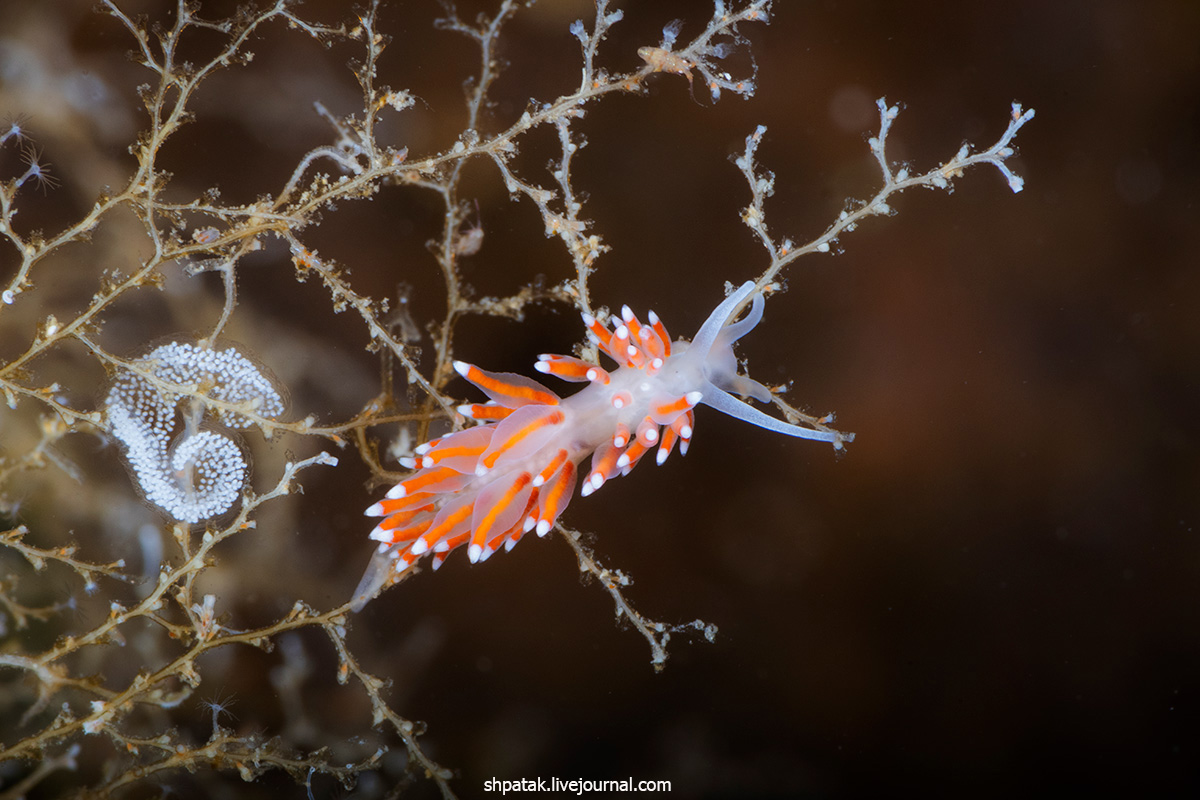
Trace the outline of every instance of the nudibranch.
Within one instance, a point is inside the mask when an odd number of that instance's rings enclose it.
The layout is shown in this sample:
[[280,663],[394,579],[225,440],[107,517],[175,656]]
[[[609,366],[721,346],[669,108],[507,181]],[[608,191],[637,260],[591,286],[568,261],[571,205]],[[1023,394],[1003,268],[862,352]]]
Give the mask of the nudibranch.
[[[768,403],[772,395],[764,385],[738,373],[733,344],[756,326],[762,318],[764,299],[748,281],[717,306],[692,339],[672,342],[661,320],[651,311],[644,324],[625,306],[615,330],[584,313],[589,340],[620,366],[613,371],[569,355],[540,355],[535,367],[540,373],[590,385],[565,399],[538,382],[518,374],[489,372],[460,361],[453,364],[458,373],[488,396],[489,402],[459,406],[459,413],[482,423],[435,439],[416,448],[414,457],[400,460],[403,466],[416,471],[365,511],[366,516],[383,518],[369,536],[381,543],[356,592],[353,606],[358,610],[386,583],[428,553],[436,570],[454,549],[465,546],[471,563],[485,560],[500,548],[510,549],[530,530],[544,537],[565,509],[577,484],[585,498],[614,477],[628,474],[651,449],[657,447],[655,459],[661,466],[678,443],[681,455],[687,452],[695,427],[694,408],[700,403],[761,427],[790,436],[841,444],[840,433],[789,424],[736,399],[735,394]],[[751,309],[740,321],[730,322],[730,315],[753,294]],[[590,455],[586,473],[579,466]]]

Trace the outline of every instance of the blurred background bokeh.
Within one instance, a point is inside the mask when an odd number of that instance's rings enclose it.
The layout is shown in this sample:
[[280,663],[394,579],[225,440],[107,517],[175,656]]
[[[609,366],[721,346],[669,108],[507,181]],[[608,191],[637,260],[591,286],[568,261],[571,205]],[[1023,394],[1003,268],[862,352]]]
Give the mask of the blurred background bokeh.
[[[749,192],[730,158],[759,123],[769,127],[758,157],[778,180],[766,217],[774,234],[805,242],[821,233],[850,199],[870,197],[879,180],[866,140],[877,129],[876,97],[903,104],[888,152],[922,171],[950,157],[964,140],[987,147],[1004,131],[1012,100],[1037,109],[1010,163],[1027,184],[1015,197],[995,169],[976,168],[947,193],[913,192],[841,241],[836,253],[797,261],[741,351],[758,381],[793,384],[787,397],[858,435],[843,458],[822,445],[780,437],[701,408],[689,457],[639,469],[568,509],[566,522],[589,532],[599,560],[633,575],[632,603],[655,620],[717,624],[715,644],[675,637],[667,670],[655,675],[644,640],[615,619],[606,593],[580,581],[572,551],[560,540],[530,541],[479,566],[457,556],[380,597],[355,618],[351,641],[367,669],[395,680],[394,707],[429,724],[425,745],[438,761],[461,771],[460,793],[477,796],[485,779],[531,777],[669,779],[680,796],[858,795],[906,786],[930,795],[998,796],[1070,787],[1164,795],[1200,791],[1200,471],[1197,413],[1200,409],[1200,6],[1190,0],[975,3],[819,0],[776,3],[771,26],[744,26],[757,64],[757,96],[712,102],[677,76],[659,75],[647,95],[606,98],[573,127],[589,141],[573,162],[587,217],[610,246],[591,285],[596,303],[656,310],[674,335],[689,336],[722,296],[722,287],[761,273],[765,253],[738,218]],[[88,3],[0,1],[0,113],[22,118],[61,184],[27,200],[21,219],[56,232],[131,173],[129,146],[146,123],[135,88],[150,77],[127,57],[131,37]],[[227,203],[279,191],[304,152],[333,138],[312,101],[342,115],[360,108],[347,44],[326,48],[276,25],[254,43],[255,61],[215,76],[194,99],[195,120],[162,153],[180,200],[216,185]],[[347,450],[338,469],[309,472],[303,495],[265,510],[256,533],[233,541],[207,579],[240,624],[264,623],[300,598],[325,608],[348,599],[371,551],[362,510],[380,496],[365,466]],[[278,242],[245,261],[230,338],[246,345],[289,386],[293,416],[344,421],[378,392],[380,365],[356,316],[334,313],[320,284],[298,282]],[[242,650],[215,657],[198,697],[233,696],[238,729],[283,733],[303,747],[364,733],[370,713],[362,693],[334,686],[330,644],[314,631],[269,654]],[[349,269],[358,292],[392,299],[402,290],[422,331],[445,313],[441,276],[424,243],[440,233],[440,207],[416,188],[385,187],[373,200],[343,204],[302,238]],[[466,121],[461,84],[477,67],[470,41],[432,26],[438,5],[386,2],[379,27],[394,38],[380,65],[380,80],[419,96],[416,108],[388,118],[379,138],[419,155],[447,149]],[[529,202],[511,202],[492,164],[469,166],[464,196],[478,199],[484,246],[461,270],[480,297],[570,277],[570,261]],[[156,521],[129,485],[114,447],[81,436],[71,457],[90,476],[71,504],[38,509],[51,491],[30,483],[23,521],[80,537],[84,555],[138,559],[140,526]],[[549,100],[578,84],[578,47],[567,26],[595,15],[586,2],[547,0],[521,12],[503,37],[504,69],[481,127],[502,130],[533,100]],[[220,280],[179,273],[108,314],[103,344],[128,354],[179,330],[201,333],[220,315]],[[539,352],[570,352],[583,333],[573,308],[536,306],[523,321],[471,317],[460,325],[455,355],[490,369],[528,373]],[[132,216],[45,265],[40,316],[85,308],[101,270],[128,267],[148,246]],[[708,2],[628,3],[600,58],[612,72],[638,67],[637,47],[657,43],[663,23],[682,16],[685,41],[712,12]],[[40,368],[82,408],[103,389],[104,374],[81,347]],[[553,131],[528,136],[516,163],[524,176],[549,186]],[[3,358],[25,350],[32,328],[4,323]],[[349,6],[312,1],[299,13],[334,23]],[[258,443],[254,456],[269,481],[283,446]],[[121,8],[167,20],[171,3],[127,0]],[[294,696],[281,691],[271,669],[302,675]],[[209,721],[198,701],[188,710],[202,739]],[[15,150],[5,148],[4,178],[21,169]],[[231,12],[233,3],[203,1],[209,17]],[[21,426],[8,424],[4,447],[20,447]],[[165,781],[185,796],[198,775]],[[458,3],[464,18],[495,3]]]

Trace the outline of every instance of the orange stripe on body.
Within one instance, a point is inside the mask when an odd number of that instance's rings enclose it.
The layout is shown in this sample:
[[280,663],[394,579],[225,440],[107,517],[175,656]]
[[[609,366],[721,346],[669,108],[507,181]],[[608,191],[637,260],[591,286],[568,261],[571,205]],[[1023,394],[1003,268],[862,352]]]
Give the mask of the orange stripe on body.
[[[670,426],[678,432],[680,439],[679,447],[681,456],[686,455],[694,430],[695,419],[694,416],[694,411],[689,409],[685,414],[677,418]],[[688,435],[684,436],[685,430],[685,426]]]
[[444,480],[460,475],[457,471],[444,467],[436,467],[431,469],[423,470],[413,477],[401,482],[405,489],[407,494],[411,494],[416,490],[420,490]]
[[668,333],[664,325],[654,312],[650,312],[649,316],[652,328],[657,335],[662,345],[663,357],[669,357],[671,353],[671,341]]
[[633,468],[648,449],[641,441],[636,439],[625,452],[623,455],[628,458],[628,462],[623,469],[627,471]]
[[594,364],[572,356],[546,354],[539,356],[539,361],[536,366],[538,371],[554,375],[562,379],[572,381],[581,381],[590,380],[587,376],[588,371],[596,367]]
[[392,542],[396,543],[414,540],[427,531],[433,522],[431,518],[421,523],[397,530],[392,532]]
[[456,362],[455,367],[463,377],[487,392],[518,400],[520,404],[559,405],[560,400],[558,396],[546,389],[511,383],[502,379],[495,373],[489,373],[473,365]]
[[614,332],[611,342],[612,349],[617,352],[616,359],[625,365],[638,368],[642,368],[647,361],[647,356],[635,346],[631,348],[631,338],[628,326],[623,324]]
[[440,555],[443,559],[450,552],[459,547],[467,542],[470,536],[470,531],[446,539],[444,543],[444,549],[436,552],[435,557]]
[[408,523],[421,514],[433,511],[435,507],[432,503],[424,506],[410,510],[403,511],[389,515],[385,519],[380,522],[379,527],[385,530],[391,530],[402,526]]
[[507,540],[511,540],[514,544],[520,540],[524,533],[524,523],[530,512],[537,503],[538,495],[538,489],[533,489],[524,509],[518,517],[516,522],[505,531],[487,542],[487,549],[494,552]]
[[497,449],[488,455],[483,461],[483,466],[489,469],[493,468],[498,458],[534,432],[548,425],[558,425],[566,418],[561,411],[555,411],[550,414],[539,417],[533,420],[528,424],[516,431]]
[[460,523],[470,517],[474,509],[474,503],[468,503],[450,514],[438,525],[424,534],[421,539],[425,544],[427,549],[432,548],[440,538]]
[[487,444],[475,447],[447,447],[435,449],[426,454],[423,458],[429,459],[435,464],[445,459],[459,457],[480,456],[487,448]]
[[575,472],[575,465],[569,461],[563,465],[558,477],[544,493],[544,499],[539,520],[539,527],[544,522],[547,527],[553,525],[561,510],[566,504],[561,502],[570,488]]
[[693,407],[693,404],[688,401],[686,396],[681,396],[672,402],[660,405],[653,409],[653,413],[655,417],[663,418],[679,414]]
[[652,360],[656,358],[661,358],[665,355],[661,340],[653,329],[649,327],[643,327],[638,334],[638,342],[639,346]]
[[471,539],[472,545],[484,546],[487,534],[493,526],[497,518],[513,501],[516,497],[532,480],[531,474],[527,472],[522,472],[505,493],[488,511],[472,534]]
[[546,467],[538,474],[537,478],[539,479],[536,483],[540,486],[550,479],[558,470],[566,460],[569,452],[565,449],[560,449],[556,455]]
[[599,474],[602,479],[606,481],[615,473],[617,460],[621,455],[623,451],[614,446],[606,449],[598,461],[594,459],[592,465],[592,475]]
[[471,418],[478,420],[501,420],[507,417],[514,410],[497,404],[468,404],[464,409]]
[[419,493],[408,494],[402,498],[389,498],[378,502],[381,512],[380,516],[388,517],[408,507],[424,501],[434,496],[432,493]]
[[594,318],[589,315],[584,315],[585,324],[590,332],[596,337],[597,342],[601,349],[615,360],[620,361],[624,360],[622,356],[615,353],[611,342],[613,335],[611,331]]
[[660,465],[669,456],[675,445],[679,437],[677,432],[673,426],[668,426],[663,429],[658,449],[659,451],[657,458]]
[[640,344],[641,340],[640,333],[643,326],[642,325],[635,314],[630,310],[628,306],[622,308],[622,317],[629,331],[629,337],[632,342]]

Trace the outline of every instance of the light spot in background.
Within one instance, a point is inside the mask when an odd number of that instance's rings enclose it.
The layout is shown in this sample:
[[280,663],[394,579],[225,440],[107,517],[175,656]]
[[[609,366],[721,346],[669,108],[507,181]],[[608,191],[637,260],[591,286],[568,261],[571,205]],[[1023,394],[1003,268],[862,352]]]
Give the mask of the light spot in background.
[[828,114],[835,126],[844,133],[859,134],[877,124],[877,112],[874,99],[864,87],[856,84],[850,84],[842,87],[835,91],[828,104]]

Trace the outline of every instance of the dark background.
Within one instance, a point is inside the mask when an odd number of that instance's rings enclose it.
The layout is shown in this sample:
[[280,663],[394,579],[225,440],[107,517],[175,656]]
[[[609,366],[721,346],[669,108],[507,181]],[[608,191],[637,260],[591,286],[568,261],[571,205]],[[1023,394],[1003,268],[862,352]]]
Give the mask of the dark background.
[[[460,556],[386,594],[355,619],[351,643],[371,671],[395,679],[395,708],[429,724],[424,743],[439,762],[462,770],[457,791],[475,797],[488,777],[671,779],[676,795],[859,795],[908,787],[929,795],[996,796],[1070,788],[1164,796],[1200,790],[1200,539],[1197,488],[1200,82],[1200,6],[1192,2],[777,2],[771,26],[748,25],[760,90],[752,100],[691,98],[681,76],[652,79],[648,95],[608,98],[573,127],[590,142],[574,161],[586,215],[611,247],[591,285],[596,303],[656,310],[674,334],[689,336],[722,296],[722,285],[760,274],[765,254],[738,218],[749,192],[730,158],[759,123],[769,126],[759,160],[778,177],[767,219],[775,234],[804,242],[820,234],[850,199],[870,196],[879,180],[866,140],[876,129],[875,97],[904,104],[889,141],[890,156],[923,171],[950,157],[964,140],[986,148],[1003,132],[1013,99],[1037,110],[1010,164],[1028,183],[1015,197],[993,168],[975,168],[945,192],[913,192],[894,199],[895,217],[871,220],[843,239],[837,254],[801,259],[740,351],[760,382],[794,381],[788,397],[858,435],[842,459],[825,446],[776,436],[701,408],[692,452],[573,501],[564,520],[590,533],[600,561],[631,573],[633,605],[658,621],[711,621],[721,629],[713,645],[677,635],[665,673],[654,674],[643,639],[615,620],[607,594],[581,582],[569,547],[551,537],[472,567]],[[64,184],[34,209],[52,230],[130,172],[127,146],[144,124],[133,87],[150,78],[125,59],[130,37],[82,4],[0,2],[0,111],[24,115]],[[344,44],[327,51],[277,26],[256,45],[254,64],[215,77],[195,99],[196,120],[164,153],[182,197],[217,184],[228,203],[279,190],[304,152],[331,139],[311,100],[342,114],[359,108]],[[302,596],[324,607],[347,599],[371,551],[360,510],[379,497],[364,466],[349,452],[338,471],[312,472],[291,528],[261,524],[253,542],[232,544],[219,574],[239,619],[266,621]],[[234,331],[289,383],[295,415],[345,420],[378,390],[378,365],[357,319],[332,313],[319,285],[294,283],[283,251],[270,250],[244,268]],[[440,208],[416,189],[385,188],[372,202],[345,203],[305,239],[349,268],[358,291],[385,297],[407,282],[419,326],[443,315],[441,278],[423,243],[439,233]],[[390,118],[380,137],[419,155],[446,149],[465,122],[460,84],[476,67],[470,42],[432,27],[433,3],[387,4],[380,28],[394,37],[379,77],[422,98],[414,110]],[[529,202],[510,203],[493,165],[470,166],[463,197],[478,197],[485,244],[462,270],[479,294],[508,294],[540,274],[553,283],[570,276],[570,261]],[[509,66],[495,86],[485,131],[509,126],[531,97],[547,101],[578,84],[578,48],[566,29],[588,6],[546,1],[518,15],[500,49]],[[473,317],[462,324],[455,355],[488,368],[529,373],[538,352],[570,352],[583,333],[572,309],[540,306],[520,322]],[[313,664],[303,691],[314,744],[366,732],[367,704],[354,690],[333,688],[329,643],[316,634],[296,639]],[[218,665],[200,694],[234,694],[238,729],[278,732],[290,724],[264,675],[283,655],[243,652]],[[711,13],[709,3],[628,3],[600,58],[613,72],[637,67],[636,47],[657,42],[662,23],[683,16],[685,41]],[[201,277],[194,300],[151,313],[126,305],[105,330],[114,349],[215,321],[219,286]],[[14,68],[14,41],[43,58],[42,74],[93,77],[77,103]],[[553,136],[528,136],[517,164],[523,175],[548,185]],[[337,4],[307,3],[300,13],[333,22]],[[121,4],[163,18],[158,4]]]

